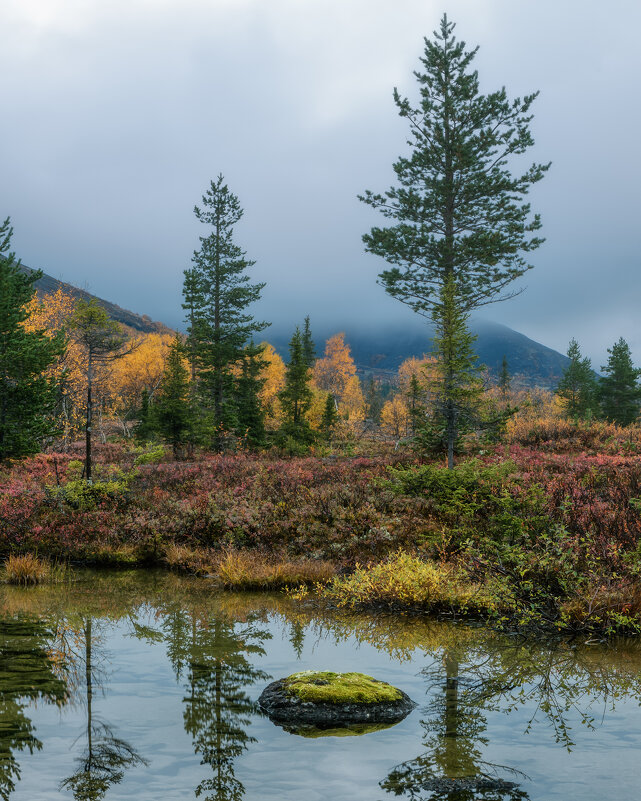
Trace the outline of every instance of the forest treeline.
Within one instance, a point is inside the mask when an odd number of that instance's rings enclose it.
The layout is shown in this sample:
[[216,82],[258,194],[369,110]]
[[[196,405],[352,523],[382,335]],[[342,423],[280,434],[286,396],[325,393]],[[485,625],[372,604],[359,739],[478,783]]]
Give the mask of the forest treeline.
[[[316,356],[309,317],[293,334],[286,362],[267,341],[254,346],[241,336],[233,349],[225,332],[206,330],[200,317],[210,313],[212,300],[205,295],[206,281],[195,265],[185,274],[185,291],[190,331],[186,336],[156,333],[141,334],[113,321],[97,303],[79,300],[63,289],[39,297],[33,286],[38,274],[24,275],[14,255],[9,253],[10,225],[4,221],[0,273],[3,288],[2,323],[5,339],[13,346],[4,348],[0,453],[3,458],[23,456],[48,447],[67,449],[91,427],[99,444],[118,439],[169,443],[178,459],[196,449],[227,450],[272,448],[289,455],[353,447],[355,442],[387,439],[423,447],[420,436],[433,416],[440,378],[436,355],[406,358],[392,384],[371,378],[363,385],[342,332],[327,340],[324,352]],[[474,435],[492,441],[537,422],[566,419],[577,421],[604,420],[627,426],[638,419],[641,402],[640,370],[634,367],[628,345],[622,338],[609,349],[609,360],[598,376],[573,339],[568,350],[569,364],[555,392],[515,389],[506,359],[497,378],[484,377],[485,420],[477,420]],[[211,347],[217,335],[224,344],[225,359]],[[221,385],[219,407],[212,401],[219,376]],[[9,359],[21,375],[12,380]],[[197,305],[193,287],[201,286]]]

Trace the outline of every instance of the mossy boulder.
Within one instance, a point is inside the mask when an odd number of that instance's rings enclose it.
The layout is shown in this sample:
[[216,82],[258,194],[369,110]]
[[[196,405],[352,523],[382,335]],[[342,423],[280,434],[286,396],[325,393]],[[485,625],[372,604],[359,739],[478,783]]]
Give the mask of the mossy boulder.
[[415,706],[414,702],[400,689],[361,673],[340,673],[328,671],[303,671],[274,682],[266,687],[259,699],[260,708],[275,722],[298,734],[302,728],[324,729],[354,726],[358,724],[394,724],[403,719]]

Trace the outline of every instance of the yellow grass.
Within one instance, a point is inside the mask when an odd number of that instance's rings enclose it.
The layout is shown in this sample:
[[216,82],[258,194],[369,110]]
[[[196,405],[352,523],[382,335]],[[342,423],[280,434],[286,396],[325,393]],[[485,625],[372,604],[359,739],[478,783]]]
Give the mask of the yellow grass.
[[34,585],[51,580],[55,573],[50,564],[40,559],[33,554],[26,554],[18,556],[10,555],[6,560],[4,566],[4,575],[7,582],[12,584],[27,585]]
[[268,558],[261,554],[249,551],[227,551],[220,560],[216,572],[224,586],[233,589],[273,589],[304,584],[313,584],[330,580],[335,574],[335,569],[332,563],[324,561],[307,559],[283,560]]
[[366,567],[357,566],[356,570],[348,576],[335,578],[327,584],[318,588],[321,597],[342,607],[352,609],[378,605],[393,608],[429,610],[447,609],[470,610],[487,607],[489,599],[482,597],[479,587],[471,582],[455,567],[425,560],[404,552],[399,551],[384,562]]
[[189,572],[199,576],[214,572],[215,559],[209,551],[201,549],[195,549],[184,546],[172,544],[167,547],[164,552],[164,561],[169,567]]

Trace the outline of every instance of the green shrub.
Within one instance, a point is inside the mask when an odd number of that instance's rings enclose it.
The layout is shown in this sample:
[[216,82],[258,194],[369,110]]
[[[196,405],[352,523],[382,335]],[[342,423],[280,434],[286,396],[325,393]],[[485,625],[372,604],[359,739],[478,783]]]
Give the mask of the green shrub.
[[165,447],[161,444],[153,447],[149,450],[144,451],[137,456],[134,461],[134,465],[136,466],[159,463],[165,460],[166,456]]
[[121,505],[128,500],[130,482],[133,476],[126,476],[122,478],[106,480],[95,480],[90,483],[83,479],[77,479],[71,480],[60,486],[48,486],[47,489],[50,497],[58,502],[62,501],[72,509],[82,511],[90,511],[106,503]]
[[521,481],[516,465],[509,460],[496,464],[485,464],[473,458],[458,465],[452,470],[432,465],[388,470],[390,479],[382,484],[397,495],[421,497],[425,503],[427,513],[437,519],[447,531],[454,547],[460,547],[470,539],[475,542],[487,539],[499,544],[511,546],[520,543],[530,543],[543,532],[549,530],[550,522],[545,510],[545,498],[542,488],[535,484],[527,486]]

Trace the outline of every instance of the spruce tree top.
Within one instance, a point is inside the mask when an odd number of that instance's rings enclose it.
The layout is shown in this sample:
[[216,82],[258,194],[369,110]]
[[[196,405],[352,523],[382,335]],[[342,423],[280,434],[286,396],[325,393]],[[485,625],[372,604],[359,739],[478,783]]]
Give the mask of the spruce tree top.
[[420,87],[420,102],[416,107],[394,89],[394,99],[400,115],[409,121],[411,155],[400,157],[394,165],[397,183],[382,195],[367,191],[360,199],[397,223],[385,228],[373,228],[363,239],[367,250],[385,258],[392,266],[378,276],[386,291],[423,315],[430,316],[448,275],[453,274],[462,308],[468,310],[514,295],[505,291],[507,285],[531,268],[522,255],[536,249],[544,240],[532,234],[541,227],[539,216],[531,214],[530,205],[522,201],[532,184],[540,180],[550,165],[533,164],[522,174],[513,176],[507,164],[513,157],[522,155],[534,142],[528,126],[532,118],[528,112],[538,92],[510,102],[504,88],[486,95],[480,94],[477,72],[470,69],[478,48],[469,51],[453,35],[454,25],[444,15],[432,41],[426,38],[421,70],[414,73]]
[[[242,349],[251,335],[267,327],[269,323],[256,321],[245,309],[259,299],[264,283],[253,284],[246,271],[255,264],[234,241],[234,228],[244,215],[238,198],[225,184],[223,176],[219,175],[209,186],[202,198],[202,205],[193,207],[196,218],[211,229],[207,235],[199,237],[200,249],[194,252],[192,259],[193,267],[185,271],[184,298],[183,308],[188,311],[189,337],[201,342],[214,342],[231,351]],[[224,361],[234,361],[239,354],[232,354]]]

